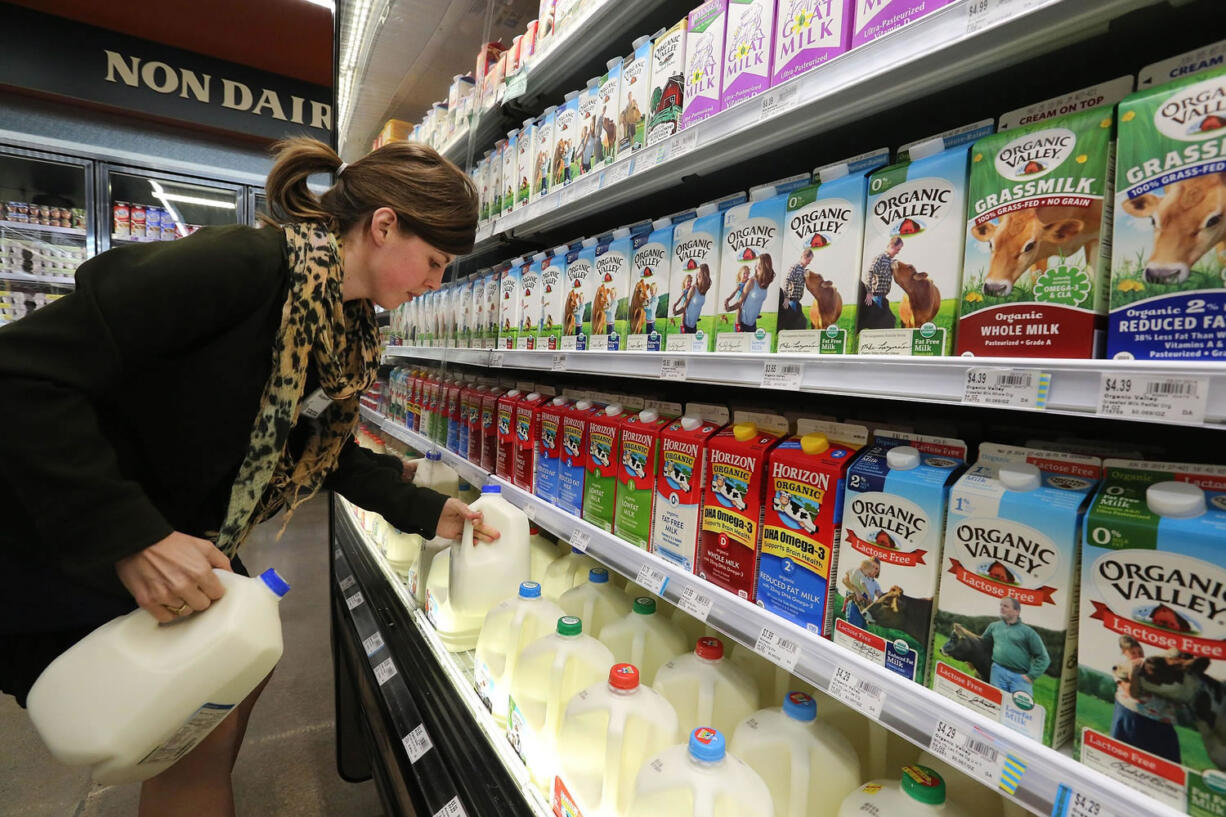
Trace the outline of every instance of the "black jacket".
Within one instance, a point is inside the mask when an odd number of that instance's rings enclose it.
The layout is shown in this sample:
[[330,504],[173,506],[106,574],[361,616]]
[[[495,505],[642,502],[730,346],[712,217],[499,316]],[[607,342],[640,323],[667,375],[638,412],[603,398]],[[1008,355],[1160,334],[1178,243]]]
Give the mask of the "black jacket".
[[[115,574],[113,562],[155,543],[175,530],[197,536],[219,529],[272,365],[272,348],[289,285],[282,232],[235,226],[205,229],[175,242],[125,246],[100,255],[79,266],[75,292],[0,330],[0,553],[6,558],[0,586],[0,632],[88,625],[99,609],[132,606]],[[445,497],[401,481],[399,460],[363,450],[350,440],[326,485],[359,505],[380,513],[399,529],[432,537]],[[289,443],[301,447],[307,429],[299,424]],[[41,622],[19,621],[25,610]],[[307,392],[316,387],[312,371]]]

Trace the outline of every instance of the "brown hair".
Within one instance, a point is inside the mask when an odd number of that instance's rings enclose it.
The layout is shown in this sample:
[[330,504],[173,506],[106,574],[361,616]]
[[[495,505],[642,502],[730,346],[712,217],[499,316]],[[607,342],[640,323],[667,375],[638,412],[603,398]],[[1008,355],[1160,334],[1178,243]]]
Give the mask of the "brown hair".
[[775,277],[775,273],[771,256],[769,253],[762,253],[758,259],[758,269],[765,281],[761,285],[764,287],[769,286],[773,281]]
[[330,189],[318,197],[306,186],[309,175],[336,172],[343,164],[338,154],[323,142],[303,136],[279,141],[273,148],[276,159],[265,186],[271,217],[261,215],[261,221],[274,227],[287,222],[322,221],[339,234],[368,221],[376,209],[389,206],[396,214],[402,232],[417,236],[441,251],[455,255],[467,254],[473,247],[478,214],[478,194],[473,182],[461,169],[428,146],[409,142],[391,142],[346,166]]

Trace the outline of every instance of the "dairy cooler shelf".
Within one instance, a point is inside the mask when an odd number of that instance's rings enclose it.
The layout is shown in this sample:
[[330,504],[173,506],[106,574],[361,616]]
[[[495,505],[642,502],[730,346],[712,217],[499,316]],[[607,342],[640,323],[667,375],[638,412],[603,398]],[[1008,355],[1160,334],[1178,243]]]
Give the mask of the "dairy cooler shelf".
[[61,286],[75,286],[75,277],[71,276],[58,276],[36,275],[28,273],[16,272],[0,272],[0,280],[47,284]]
[[50,235],[57,235],[86,238],[86,230],[82,228],[74,228],[58,227],[33,223],[16,222],[0,220],[0,229],[14,232],[35,233]]
[[1068,755],[1047,748],[1009,729],[794,625],[588,523],[546,503],[377,413],[362,409],[363,417],[420,452],[439,450],[441,457],[474,485],[499,484],[506,499],[521,508],[536,523],[630,579],[829,694],[845,702],[915,744],[949,761],[992,789],[1006,793],[1034,814],[1062,817],[1067,813],[1056,809],[1057,800],[1071,792],[1099,805],[1093,810],[1075,813],[1111,815],[1115,817],[1177,817],[1181,813],[1072,760]]
[[[695,353],[497,350],[461,348],[390,346],[385,350],[388,358],[410,358],[474,366],[679,381],[944,404],[989,405],[967,391],[969,375],[987,370],[1010,374],[1049,375],[1044,410],[1048,413],[1122,419],[1109,413],[1099,413],[1100,397],[1109,383],[1132,378],[1138,383],[1161,379],[1172,384],[1190,384],[1204,396],[1203,420],[1196,416],[1181,422],[1169,417],[1128,416],[1132,420],[1170,423],[1212,429],[1226,429],[1226,366],[1214,361],[1147,361],[942,357],[901,357],[838,355]],[[1013,401],[991,407],[1034,411]],[[775,366],[767,378],[766,366]]]

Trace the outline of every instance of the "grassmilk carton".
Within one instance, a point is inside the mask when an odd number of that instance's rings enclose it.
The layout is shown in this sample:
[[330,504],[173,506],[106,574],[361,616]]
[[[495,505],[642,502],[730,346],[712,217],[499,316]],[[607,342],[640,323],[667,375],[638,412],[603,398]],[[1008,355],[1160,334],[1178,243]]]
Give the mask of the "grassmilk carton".
[[618,485],[618,443],[621,429],[627,414],[620,403],[614,403],[607,406],[603,412],[587,416],[587,471],[584,485],[583,518],[608,532],[613,532],[615,511],[616,493]]
[[502,184],[501,188],[502,202],[501,209],[503,216],[513,211],[519,178],[517,174],[518,158],[519,129],[516,129],[507,134],[506,146],[502,155]]
[[868,442],[868,430],[862,426],[802,419],[797,426],[798,435],[785,440],[769,452],[766,491],[766,512],[762,532],[757,577],[757,604],[811,632],[827,636],[831,567],[840,536],[845,476],[857,450]]
[[1172,807],[1202,817],[1226,813],[1226,766],[1220,725],[1226,653],[1226,571],[1222,556],[1226,532],[1226,467],[1107,459],[1103,486],[1086,515],[1082,556],[1077,699],[1077,748],[1081,762]]
[[724,48],[722,105],[725,109],[758,95],[771,86],[771,82],[776,10],[776,0],[728,0],[726,34]]
[[516,144],[517,151],[516,168],[516,193],[514,209],[517,209],[527,204],[530,200],[532,189],[533,170],[535,157],[536,123],[535,119],[530,118],[523,121]]
[[568,246],[560,245],[542,259],[539,285],[541,296],[541,315],[536,348],[550,350],[559,350],[563,327],[567,282],[566,277]]
[[778,0],[775,22],[775,34],[772,70],[772,86],[807,72],[850,48],[854,0]]
[[600,351],[617,351],[623,349],[628,326],[628,317],[633,256],[633,240],[631,229],[627,227],[614,230],[612,234],[598,243],[596,249],[596,282],[588,307],[591,330],[588,349]]
[[848,354],[854,351],[857,290],[864,230],[864,207],[867,190],[867,173],[888,163],[888,149],[883,148],[814,171],[818,183],[789,193],[782,249],[777,352]]
[[969,143],[993,131],[990,120],[907,148],[911,157],[870,175],[857,321],[859,353],[879,355],[936,356],[953,354],[957,301],[961,287]]
[[520,325],[516,343],[516,349],[535,349],[540,325],[542,310],[542,298],[540,285],[542,265],[545,259],[545,252],[532,255],[530,262],[522,267],[520,282]]
[[704,489],[701,530],[696,569],[700,577],[751,602],[755,600],[755,582],[758,560],[758,550],[765,514],[768,454],[788,432],[788,423],[783,417],[738,412],[735,423],[711,437],[707,445],[707,483]]
[[833,620],[830,637],[837,643],[890,670],[922,684],[927,670],[941,561],[940,555],[950,487],[964,467],[967,446],[960,440],[878,431],[873,445],[863,451],[849,470],[844,503],[843,530],[830,576],[837,578],[829,609]]
[[668,290],[670,294],[667,322],[664,329],[664,350],[670,352],[713,352],[718,306],[718,291],[714,285],[718,275],[725,210],[748,201],[744,193],[718,202],[708,202],[697,208],[696,218],[677,225],[674,229],[672,255],[670,261]]
[[589,444],[588,421],[605,410],[604,404],[581,398],[562,418],[560,464],[559,469],[557,506],[577,517],[583,515]]
[[929,684],[935,691],[1051,747],[1059,747],[1072,736],[1076,690],[1077,596],[1082,517],[1101,476],[1101,460],[1088,456],[985,443],[980,446],[978,462],[957,481],[950,493]]
[[1226,69],[1220,67],[1137,93],[1120,102],[1108,346],[1107,355],[1123,359],[1221,359],[1226,356],[1226,227],[1221,211],[1226,189]]
[[618,139],[618,155],[628,155],[642,148],[644,144],[649,98],[650,92],[652,41],[650,36],[640,36],[633,41],[633,53],[623,60],[617,123]]
[[498,349],[516,349],[521,318],[522,298],[521,281],[523,268],[531,264],[531,257],[507,265],[500,271],[499,315]]
[[686,50],[684,98],[682,103],[681,128],[689,127],[722,110],[722,79],[728,0],[708,0],[689,13]]
[[590,306],[597,287],[596,260],[597,238],[588,238],[577,244],[573,244],[567,253],[564,279],[562,330],[560,340],[562,350],[586,350],[589,346],[591,331]]
[[536,121],[534,141],[535,156],[531,170],[531,189],[530,202],[536,202],[551,189],[551,172],[555,146],[554,135],[554,128],[556,117],[556,106],[549,106]]
[[583,175],[591,171],[595,163],[597,139],[596,117],[601,77],[594,77],[589,79],[585,88],[579,92],[578,101],[579,134],[577,149],[572,152],[572,178]]
[[573,401],[565,397],[556,397],[543,404],[538,415],[538,429],[539,437],[535,484],[535,492],[541,499],[554,505],[558,504],[559,474],[561,464],[562,442],[561,436],[563,419],[573,405]]
[[627,322],[626,349],[633,351],[662,351],[669,306],[669,269],[672,250],[674,226],[671,218],[666,217],[652,222],[651,231],[643,230],[632,235],[632,260]]
[[697,414],[687,412],[685,416],[672,422],[661,431],[650,547],[651,551],[690,572],[694,572],[701,531],[700,513],[706,478],[706,449],[709,439],[722,428],[720,423],[708,420]]
[[654,38],[651,59],[650,93],[648,104],[645,143],[650,146],[680,131],[686,79],[686,48],[688,29],[688,18],[684,18],[667,31],[659,34]]
[[851,47],[856,48],[887,33],[917,20],[955,1],[953,0],[855,0],[855,13]]
[[579,111],[579,91],[570,91],[564,95],[564,104],[556,109],[554,131],[555,148],[550,170],[552,187],[556,189],[570,183],[578,175],[574,172],[575,158],[581,148],[581,123]]
[[649,549],[657,475],[659,468],[660,436],[672,420],[655,409],[645,409],[624,419],[619,435],[617,481],[613,529],[618,537],[640,548]]
[[602,79],[599,87],[595,118],[595,124],[597,140],[596,149],[596,165],[613,163],[618,157],[618,133],[617,126],[621,89],[623,60],[619,57],[608,61],[607,66],[608,70]]

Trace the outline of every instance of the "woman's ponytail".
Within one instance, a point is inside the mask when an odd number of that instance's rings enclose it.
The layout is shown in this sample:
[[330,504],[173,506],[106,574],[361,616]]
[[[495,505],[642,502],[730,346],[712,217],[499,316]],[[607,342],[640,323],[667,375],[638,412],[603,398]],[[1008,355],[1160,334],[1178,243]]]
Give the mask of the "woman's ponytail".
[[306,137],[295,137],[279,141],[273,147],[275,163],[267,178],[265,190],[271,216],[261,214],[260,218],[263,223],[273,226],[288,223],[319,221],[334,227],[333,215],[327,212],[317,196],[309,188],[307,182],[310,175],[335,172],[342,164],[340,157],[325,143]]

